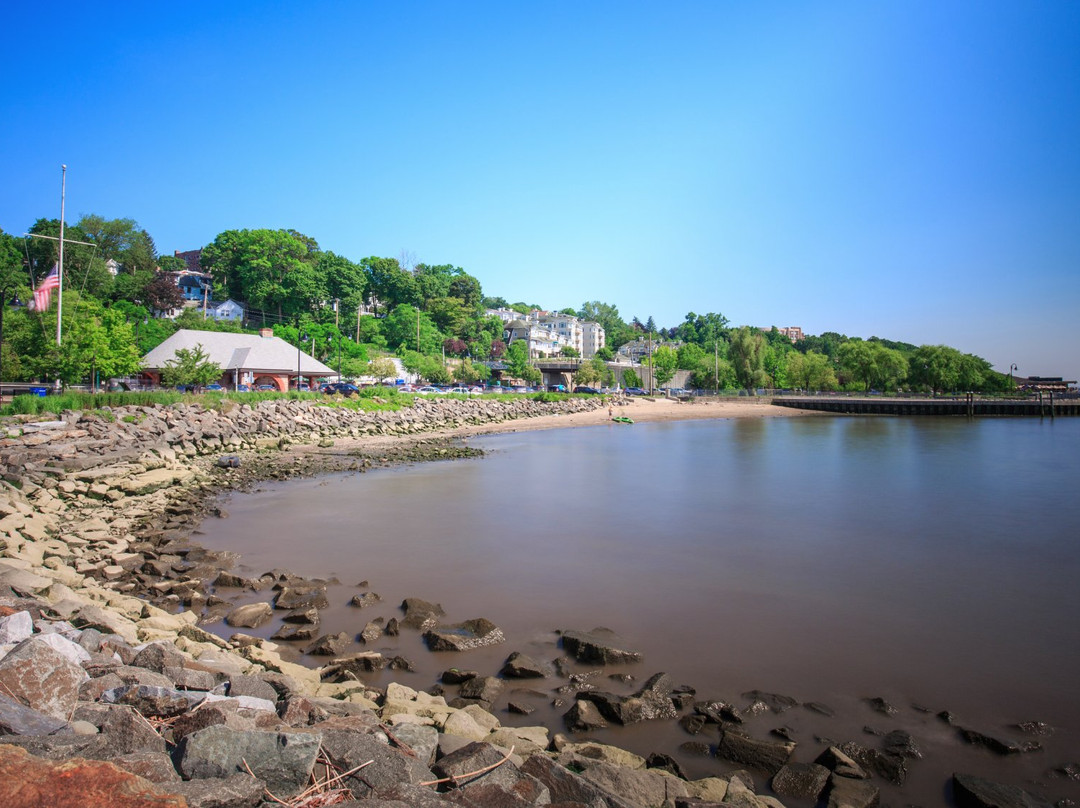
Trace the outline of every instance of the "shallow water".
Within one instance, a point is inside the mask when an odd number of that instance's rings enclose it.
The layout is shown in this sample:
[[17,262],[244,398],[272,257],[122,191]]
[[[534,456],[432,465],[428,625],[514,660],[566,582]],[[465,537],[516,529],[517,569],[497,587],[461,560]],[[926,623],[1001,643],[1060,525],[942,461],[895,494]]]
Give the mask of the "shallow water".
[[[392,617],[406,595],[443,603],[450,622],[484,615],[498,624],[508,636],[506,645],[463,654],[431,654],[411,632],[384,647],[412,659],[418,672],[384,676],[427,690],[447,666],[467,667],[492,675],[513,649],[553,660],[557,629],[611,627],[645,655],[644,663],[626,668],[641,680],[662,669],[707,697],[741,702],[740,693],[755,688],[831,705],[839,714],[827,720],[801,709],[752,721],[749,730],[760,737],[781,723],[791,727],[800,743],[794,759],[811,761],[822,748],[814,734],[876,746],[864,729],[908,728],[927,748],[927,760],[914,762],[905,798],[940,803],[944,781],[954,768],[1014,782],[1038,779],[1046,796],[1080,798],[1075,782],[1045,779],[1045,771],[1080,759],[1080,702],[1075,684],[1080,656],[1080,548],[1080,420],[825,418],[698,421],[521,433],[472,439],[490,453],[482,459],[430,464],[267,486],[261,493],[234,496],[227,506],[232,518],[203,523],[204,545],[240,552],[251,573],[281,566],[312,577],[338,577],[321,630],[358,632],[372,617]],[[1006,725],[1040,719],[1057,727],[1043,752],[1008,760],[958,744],[951,728],[912,706],[951,711],[982,731],[1021,736]],[[652,724],[598,734],[611,743],[671,753],[690,737],[676,726]],[[530,718],[501,714],[505,723],[559,723],[560,712],[547,707],[550,692]],[[363,611],[345,605],[364,579],[385,601]],[[870,711],[859,699],[882,695],[902,711],[890,719]],[[681,759],[696,776],[724,769],[716,760]],[[601,679],[602,690],[622,687]]]

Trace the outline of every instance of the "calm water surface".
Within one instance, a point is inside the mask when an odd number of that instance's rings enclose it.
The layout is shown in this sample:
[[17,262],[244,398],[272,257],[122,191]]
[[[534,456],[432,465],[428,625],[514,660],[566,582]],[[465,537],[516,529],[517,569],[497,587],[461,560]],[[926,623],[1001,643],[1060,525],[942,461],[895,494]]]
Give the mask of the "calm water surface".
[[[839,715],[825,722],[795,710],[751,730],[763,737],[773,723],[790,725],[804,745],[796,759],[811,760],[821,748],[813,734],[876,745],[861,729],[907,727],[949,765],[989,776],[1042,779],[1045,771],[1080,757],[1080,702],[1076,685],[1080,660],[1080,420],[853,419],[824,417],[680,422],[509,434],[471,440],[489,452],[486,458],[281,484],[231,499],[229,519],[204,522],[205,545],[241,552],[246,569],[257,573],[275,567],[342,580],[322,630],[356,632],[375,615],[390,618],[406,595],[442,602],[450,620],[487,616],[507,632],[507,645],[464,655],[430,655],[415,636],[404,636],[384,649],[411,657],[419,671],[393,677],[425,690],[452,664],[493,674],[512,649],[553,660],[556,629],[610,626],[646,655],[633,671],[641,680],[662,669],[703,696],[740,701],[739,694],[754,687],[832,705]],[[1004,765],[988,753],[958,748],[949,728],[911,705],[951,710],[982,730],[996,731],[1021,720],[1045,720],[1058,728],[1043,753]],[[609,741],[672,753],[688,737],[676,727],[621,729]],[[942,772],[916,763],[909,791],[940,802]],[[362,579],[384,598],[384,606],[360,611],[345,605]],[[870,713],[859,699],[881,695],[903,709],[893,720]],[[1075,785],[1052,780],[1043,791],[1077,798]],[[690,763],[702,775],[713,763]]]

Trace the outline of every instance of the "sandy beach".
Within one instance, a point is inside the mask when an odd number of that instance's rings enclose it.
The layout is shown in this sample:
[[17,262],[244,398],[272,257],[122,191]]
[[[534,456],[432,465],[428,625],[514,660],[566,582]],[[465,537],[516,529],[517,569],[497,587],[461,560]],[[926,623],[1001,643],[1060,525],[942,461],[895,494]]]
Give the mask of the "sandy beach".
[[[768,398],[741,398],[713,400],[700,398],[683,401],[678,399],[639,397],[625,397],[612,404],[611,411],[615,417],[625,416],[637,423],[711,419],[789,417],[819,416],[818,413],[773,405]],[[443,434],[455,437],[502,432],[513,432],[591,426],[610,423],[609,407],[602,407],[588,412],[554,415],[504,422],[463,427]]]

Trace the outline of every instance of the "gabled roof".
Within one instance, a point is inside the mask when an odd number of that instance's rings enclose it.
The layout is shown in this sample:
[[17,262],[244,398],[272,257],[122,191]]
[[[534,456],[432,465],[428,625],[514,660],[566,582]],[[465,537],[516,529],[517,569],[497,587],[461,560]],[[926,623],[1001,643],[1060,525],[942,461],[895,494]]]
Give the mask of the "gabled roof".
[[[209,360],[221,366],[223,370],[244,370],[295,374],[297,370],[298,352],[296,347],[277,337],[255,335],[181,329],[148,353],[143,360],[144,368],[152,370],[163,368],[166,362],[174,358],[178,349],[193,349],[200,344]],[[306,353],[299,352],[300,372],[304,375],[337,375],[335,371]]]

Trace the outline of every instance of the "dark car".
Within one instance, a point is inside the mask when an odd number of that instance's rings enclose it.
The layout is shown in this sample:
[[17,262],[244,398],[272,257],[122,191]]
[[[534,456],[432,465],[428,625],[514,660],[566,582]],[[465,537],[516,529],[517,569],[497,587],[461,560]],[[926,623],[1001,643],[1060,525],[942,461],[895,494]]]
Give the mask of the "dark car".
[[593,387],[587,386],[575,386],[572,391],[577,394],[600,394],[600,390]]
[[637,387],[628,387],[624,390],[627,395],[640,396],[646,395],[646,391],[644,389]]
[[359,388],[353,384],[341,382],[326,384],[324,392],[327,394],[333,394],[350,395],[359,393]]
[[552,384],[547,387],[548,392],[566,392],[566,389],[565,385],[559,384]]

